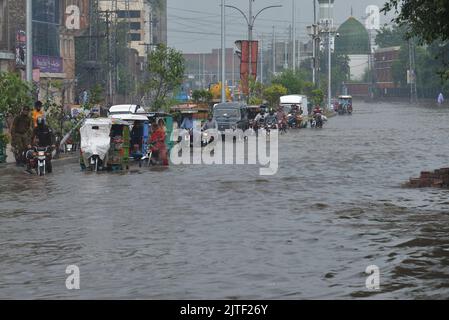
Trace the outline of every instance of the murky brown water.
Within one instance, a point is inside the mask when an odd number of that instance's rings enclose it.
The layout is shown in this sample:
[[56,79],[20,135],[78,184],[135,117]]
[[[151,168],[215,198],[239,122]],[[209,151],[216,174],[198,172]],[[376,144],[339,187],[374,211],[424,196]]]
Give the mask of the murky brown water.
[[[280,139],[280,170],[276,176],[260,177],[256,166],[172,166],[167,169],[135,170],[128,174],[92,174],[80,172],[76,161],[55,166],[53,174],[42,178],[26,175],[15,168],[0,168],[0,298],[165,298],[169,299],[198,298],[284,299],[411,298],[449,299],[449,191],[430,189],[401,189],[400,184],[423,170],[448,166],[449,110],[405,105],[367,104],[355,103],[355,115],[333,117],[322,130],[291,131]],[[79,265],[81,273],[81,289],[69,291],[65,287],[65,267],[71,264]],[[380,268],[380,291],[372,292],[365,288],[366,266],[375,264]]]

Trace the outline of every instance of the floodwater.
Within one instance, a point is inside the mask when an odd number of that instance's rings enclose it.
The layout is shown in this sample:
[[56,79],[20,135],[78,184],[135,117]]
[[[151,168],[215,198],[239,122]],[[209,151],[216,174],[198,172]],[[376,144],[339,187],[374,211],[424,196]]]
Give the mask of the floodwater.
[[[257,166],[214,166],[188,165],[146,169],[133,168],[130,173],[81,173],[76,160],[55,165],[53,174],[44,177],[30,176],[13,167],[0,168],[0,298],[171,299],[397,299],[449,299],[449,191],[434,189],[403,189],[401,184],[422,171],[448,166],[449,110],[401,104],[370,104],[355,102],[353,116],[333,116],[323,129],[291,130],[279,140],[279,172],[273,176],[260,176]],[[80,290],[67,290],[65,285],[67,265],[77,265],[80,270]],[[380,272],[380,291],[366,289],[366,267],[377,265]]]

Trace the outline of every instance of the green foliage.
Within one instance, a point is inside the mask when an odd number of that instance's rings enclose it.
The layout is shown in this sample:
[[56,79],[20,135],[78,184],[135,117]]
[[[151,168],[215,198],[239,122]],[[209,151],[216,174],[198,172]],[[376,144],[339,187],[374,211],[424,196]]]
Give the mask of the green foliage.
[[167,106],[167,103],[170,99],[169,95],[182,85],[185,69],[184,60],[182,53],[172,48],[169,48],[162,44],[148,55],[148,64],[147,69],[150,75],[149,79],[144,83],[143,88],[150,99],[152,108],[156,110]]
[[3,147],[10,143],[10,139],[8,134],[4,133],[0,133],[0,146],[4,146]]
[[255,101],[259,101],[263,95],[264,87],[264,86],[261,82],[257,81],[254,77],[249,77],[248,83],[249,87],[249,103],[251,104],[250,100]]
[[407,42],[406,35],[406,28],[403,26],[394,25],[391,27],[383,26],[378,33],[375,41],[377,45],[381,48],[385,48],[389,47],[400,46]]
[[204,90],[194,90],[192,93],[192,99],[195,103],[199,103],[201,102],[206,103],[210,103],[210,102],[213,98],[213,94],[208,90],[202,89]]
[[[424,43],[431,45],[435,42],[444,44],[449,38],[449,7],[446,0],[388,0],[385,4],[382,10],[385,13],[394,10],[397,15],[394,21],[401,27],[406,28],[406,37],[409,38],[417,37]],[[445,80],[449,79],[449,55],[436,55],[445,67],[437,71]]]
[[64,109],[62,105],[56,103],[50,100],[48,100],[48,101],[44,103],[44,107],[46,120],[47,125],[51,128],[52,128],[55,134],[60,136],[64,133],[63,130],[63,124],[65,117]]
[[322,90],[320,89],[316,89],[312,90],[309,96],[310,96],[310,100],[313,105],[322,105],[322,104],[324,100],[324,94]]
[[[434,43],[432,46],[426,47],[418,46],[415,51],[416,71],[418,95],[425,97],[433,97],[442,90],[447,92],[449,89],[449,82],[442,79],[439,74],[443,67],[441,63],[435,59],[435,51],[442,50],[446,47],[446,50],[449,50],[449,45],[441,47]],[[407,86],[407,70],[409,67],[409,48],[408,44],[404,44],[401,48],[398,60],[392,65],[392,73],[394,81],[399,87],[406,88]]]
[[104,92],[103,87],[99,84],[97,84],[91,88],[90,93],[89,100],[87,104],[87,105],[84,106],[84,109],[89,109],[89,111],[93,107],[104,102],[104,95],[103,97]]
[[385,13],[393,10],[398,14],[394,21],[400,26],[407,26],[407,37],[413,37],[418,36],[424,41],[429,44],[436,40],[449,40],[449,19],[446,18],[449,16],[449,7],[446,0],[388,0],[385,4],[382,10]]
[[304,86],[304,80],[302,80],[306,77],[299,71],[294,72],[291,70],[287,70],[272,79],[272,84],[277,84],[282,86],[287,89],[287,94],[300,94],[303,92]]
[[278,84],[272,84],[272,85],[264,89],[264,97],[267,101],[270,106],[274,108],[278,105],[280,97],[287,94],[288,93],[288,89],[282,85]]
[[253,97],[250,97],[248,102],[250,106],[251,105],[262,105],[263,103],[263,99],[259,96],[260,97],[256,96],[251,96]]
[[0,73],[0,114],[3,114],[5,118],[17,115],[20,111],[23,106],[31,106],[32,104],[31,88],[25,81],[21,80],[17,74],[11,73]]

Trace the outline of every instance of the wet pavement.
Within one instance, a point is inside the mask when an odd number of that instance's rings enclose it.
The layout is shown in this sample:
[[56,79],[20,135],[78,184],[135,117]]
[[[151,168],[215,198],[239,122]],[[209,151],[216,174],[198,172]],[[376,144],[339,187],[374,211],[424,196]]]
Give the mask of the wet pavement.
[[[16,298],[223,299],[338,299],[361,298],[376,299],[449,298],[449,191],[437,189],[403,189],[401,184],[422,171],[448,166],[449,109],[401,104],[370,104],[355,101],[353,116],[335,116],[321,129],[291,130],[279,140],[279,172],[273,176],[260,176],[257,166],[219,166],[189,165],[144,169],[133,167],[129,173],[82,173],[76,160],[62,162],[54,167],[54,174],[43,177],[27,175],[16,167],[0,167],[0,298]],[[79,267],[81,275],[80,290],[66,290],[66,266],[74,264]],[[380,271],[380,291],[370,291],[365,286],[368,265],[377,265]]]

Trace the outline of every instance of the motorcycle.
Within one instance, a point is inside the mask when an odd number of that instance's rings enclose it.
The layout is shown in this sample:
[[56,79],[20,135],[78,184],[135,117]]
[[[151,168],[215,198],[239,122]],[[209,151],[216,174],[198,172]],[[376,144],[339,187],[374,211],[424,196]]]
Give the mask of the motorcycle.
[[352,105],[349,105],[347,109],[348,114],[351,115],[352,115],[353,110]]
[[27,152],[27,158],[30,163],[30,168],[35,170],[38,176],[42,176],[47,173],[51,173],[52,169],[51,158],[52,158],[51,147],[34,147],[33,149]]
[[322,115],[321,114],[317,114],[313,116],[314,117],[310,120],[311,122],[311,128],[322,128],[324,120]]
[[213,142],[214,140],[214,136],[210,134],[210,133],[206,131],[202,131],[201,134],[201,146],[203,147]]
[[90,170],[94,172],[97,172],[103,169],[103,163],[99,156],[100,155],[92,155],[88,160]]
[[278,122],[278,126],[276,127],[278,127],[281,134],[286,134],[287,132],[287,123],[283,122],[285,121],[279,120]]

